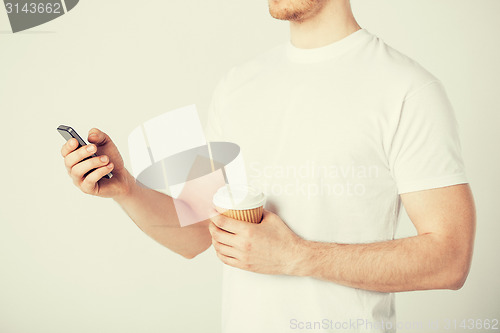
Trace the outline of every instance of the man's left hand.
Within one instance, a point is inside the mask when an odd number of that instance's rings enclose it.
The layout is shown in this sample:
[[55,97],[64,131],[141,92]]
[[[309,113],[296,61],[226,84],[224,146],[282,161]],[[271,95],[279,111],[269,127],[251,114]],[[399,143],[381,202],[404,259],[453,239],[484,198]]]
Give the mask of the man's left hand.
[[218,214],[211,218],[209,228],[212,238],[212,243],[218,256],[223,263],[241,269],[264,274],[281,274],[292,275],[298,264],[298,257],[299,249],[302,239],[297,235],[274,213],[264,210],[263,219],[259,224],[236,220]]

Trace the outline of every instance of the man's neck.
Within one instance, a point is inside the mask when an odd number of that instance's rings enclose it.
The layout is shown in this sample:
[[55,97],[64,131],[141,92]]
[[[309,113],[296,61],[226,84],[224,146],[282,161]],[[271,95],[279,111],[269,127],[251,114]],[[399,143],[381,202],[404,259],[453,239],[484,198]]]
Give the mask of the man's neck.
[[322,47],[340,40],[361,28],[357,23],[352,13],[349,1],[328,1],[318,12],[307,18],[302,21],[290,21],[290,31],[291,41],[294,46],[305,49]]

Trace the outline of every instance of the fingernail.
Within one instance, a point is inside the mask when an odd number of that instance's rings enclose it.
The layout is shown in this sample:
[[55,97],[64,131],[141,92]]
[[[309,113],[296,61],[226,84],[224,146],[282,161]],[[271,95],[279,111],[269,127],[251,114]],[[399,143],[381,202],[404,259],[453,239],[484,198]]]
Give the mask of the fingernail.
[[90,144],[87,148],[87,151],[90,152],[94,152],[95,150],[95,146],[91,145]]
[[107,159],[108,160],[106,156],[101,156],[100,158],[101,162],[105,163],[106,161],[107,163]]
[[113,163],[110,163],[106,166],[110,169],[114,168],[113,167]]

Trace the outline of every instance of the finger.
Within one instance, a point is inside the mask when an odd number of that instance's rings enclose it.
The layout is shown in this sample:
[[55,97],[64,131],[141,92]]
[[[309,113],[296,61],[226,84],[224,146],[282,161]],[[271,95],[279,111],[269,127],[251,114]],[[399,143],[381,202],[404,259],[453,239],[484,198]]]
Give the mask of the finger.
[[265,209],[263,211],[263,215],[261,223],[265,221],[266,219],[266,221],[273,216],[277,214],[275,214]]
[[87,158],[93,155],[97,150],[96,146],[92,144],[90,144],[82,147],[68,154],[65,158],[64,162],[67,169],[69,170],[75,166],[77,164]]
[[76,139],[74,138],[72,138],[66,142],[62,147],[61,149],[61,153],[62,157],[66,157],[68,154],[72,152],[78,147],[78,143]]
[[109,165],[101,167],[95,170],[85,177],[80,186],[83,192],[88,193],[94,193],[97,186],[98,181],[104,177],[107,174],[112,171],[113,167],[113,163],[110,163]]
[[247,230],[251,225],[251,223],[246,222],[233,219],[220,214],[219,215],[215,215],[210,218],[215,225],[222,229],[235,234],[241,233],[245,233]]
[[269,216],[274,214],[273,213],[266,209],[263,209],[263,217],[265,216]]
[[110,137],[105,133],[96,128],[92,128],[89,132],[88,139],[88,141],[97,145],[97,146],[101,146],[111,141]]
[[237,259],[240,256],[240,252],[236,249],[232,247],[222,243],[212,240],[212,244],[217,253],[230,257]]
[[238,236],[232,233],[230,233],[220,228],[212,222],[209,225],[209,230],[212,237],[212,239],[216,240],[218,242],[231,246],[236,246],[238,242],[237,240]]
[[108,164],[109,162],[109,158],[105,155],[101,155],[103,156],[94,157],[81,162],[77,164],[72,168],[70,173],[72,177],[79,179],[82,179],[85,175],[86,174],[93,169],[98,168],[99,168]]
[[237,259],[227,256],[220,254],[216,252],[216,253],[218,257],[223,263],[237,268],[239,266],[239,262]]

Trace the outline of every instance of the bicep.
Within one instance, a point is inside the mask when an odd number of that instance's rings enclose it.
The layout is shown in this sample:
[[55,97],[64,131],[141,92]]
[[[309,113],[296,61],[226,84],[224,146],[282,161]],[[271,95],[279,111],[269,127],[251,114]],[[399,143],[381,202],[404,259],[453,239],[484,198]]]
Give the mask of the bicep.
[[431,233],[455,242],[469,242],[472,246],[475,230],[475,210],[473,198],[470,188],[468,184],[456,185],[433,189],[419,191],[401,194],[401,199],[410,219],[415,226],[419,235]]

